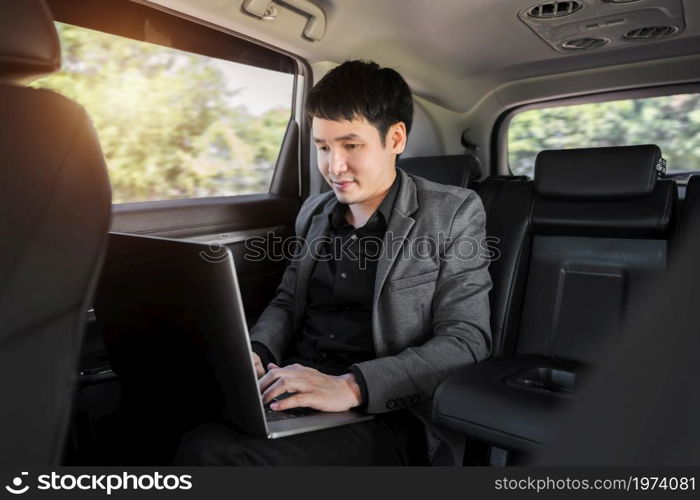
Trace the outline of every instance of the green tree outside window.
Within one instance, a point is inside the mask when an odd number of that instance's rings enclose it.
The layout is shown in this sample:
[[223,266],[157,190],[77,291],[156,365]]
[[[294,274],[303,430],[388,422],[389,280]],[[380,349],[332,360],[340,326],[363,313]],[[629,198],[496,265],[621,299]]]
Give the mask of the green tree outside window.
[[535,159],[538,152],[545,149],[568,149],[572,148],[618,146],[641,144],[658,144],[668,162],[667,169],[672,172],[700,170],[700,94],[681,94],[651,98],[632,99],[528,110],[513,116],[508,131],[508,152],[511,171],[517,175],[533,175]]
[[[69,25],[57,23],[63,51],[63,64],[61,72],[34,82],[35,87],[52,89],[83,105],[93,120],[107,161],[115,203],[125,202],[217,196],[267,192],[290,115],[290,105],[269,109],[257,115],[250,112],[245,104],[235,103],[237,90],[231,90],[230,73],[222,72],[222,64],[236,64]],[[288,74],[290,97],[293,76]],[[263,79],[268,70],[259,70]]]

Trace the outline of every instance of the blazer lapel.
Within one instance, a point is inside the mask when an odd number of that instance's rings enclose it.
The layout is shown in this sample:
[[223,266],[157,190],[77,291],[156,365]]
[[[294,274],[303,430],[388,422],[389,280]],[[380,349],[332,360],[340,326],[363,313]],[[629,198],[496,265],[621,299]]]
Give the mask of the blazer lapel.
[[377,306],[380,294],[388,276],[392,269],[397,259],[403,252],[403,248],[407,243],[406,239],[411,229],[415,223],[415,219],[411,216],[418,208],[416,189],[414,182],[403,170],[397,168],[397,175],[401,175],[401,185],[395,201],[392,213],[383,242],[384,248],[382,258],[378,261],[375,282],[373,302],[373,315],[376,319],[378,309]]

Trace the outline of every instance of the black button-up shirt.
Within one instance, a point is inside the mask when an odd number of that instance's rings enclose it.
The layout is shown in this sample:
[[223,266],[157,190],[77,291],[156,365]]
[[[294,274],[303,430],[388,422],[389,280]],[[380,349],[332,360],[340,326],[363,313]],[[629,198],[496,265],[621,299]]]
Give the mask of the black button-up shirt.
[[307,304],[302,325],[302,331],[285,359],[284,364],[297,363],[316,368],[325,373],[336,375],[347,373],[352,364],[375,358],[372,330],[372,316],[374,289],[377,265],[383,246],[383,242],[401,179],[397,176],[389,191],[376,211],[370,217],[364,226],[356,229],[346,221],[348,206],[338,202],[329,215],[330,228],[326,242],[322,245],[309,282]]
[[[400,184],[400,177],[397,173],[391,188],[378,208],[363,227],[355,228],[346,221],[348,206],[338,201],[329,215],[330,230],[326,241],[319,250],[319,255],[309,280],[307,303],[300,334],[284,357],[282,365],[297,363],[315,368],[324,373],[337,375],[349,372],[352,364],[375,358],[372,330],[372,315],[375,280],[378,260],[383,248],[383,239],[387,229]],[[253,349],[261,358],[264,364],[273,360],[269,352],[260,344],[253,342]],[[359,371],[355,370],[355,375],[364,397],[366,396],[366,387]]]

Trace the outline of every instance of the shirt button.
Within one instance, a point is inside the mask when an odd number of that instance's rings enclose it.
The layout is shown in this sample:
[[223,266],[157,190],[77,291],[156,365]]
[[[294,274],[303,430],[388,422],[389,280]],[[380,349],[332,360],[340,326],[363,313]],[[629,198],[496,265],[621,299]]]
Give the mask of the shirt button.
[[347,279],[347,274],[345,272],[341,272],[340,274],[341,278],[345,279],[346,277]]
[[333,334],[329,334],[329,338],[332,339],[336,338],[335,337],[335,335]]
[[358,238],[356,234],[352,234],[350,237],[351,240],[356,240]]

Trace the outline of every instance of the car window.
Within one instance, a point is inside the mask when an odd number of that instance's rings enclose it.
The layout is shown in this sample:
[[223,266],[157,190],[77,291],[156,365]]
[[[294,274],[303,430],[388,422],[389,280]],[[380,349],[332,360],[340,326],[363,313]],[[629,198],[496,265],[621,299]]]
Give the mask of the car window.
[[37,81],[32,85],[54,90],[76,101],[85,107],[95,126],[107,161],[115,203],[220,196],[268,192],[273,172],[291,113],[294,75],[193,53],[62,23],[57,23],[63,54],[63,64],[60,72]]
[[508,130],[508,156],[511,173],[518,175],[533,175],[535,158],[538,152],[545,149],[563,149],[589,147],[619,146],[641,144],[656,144],[660,147],[667,162],[668,173],[694,172],[700,169],[700,94],[695,93],[591,103],[533,109],[518,113],[511,119]]

